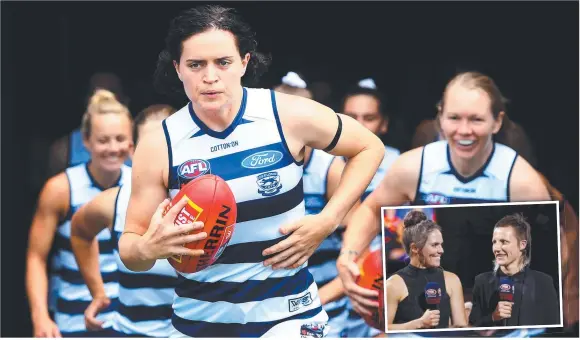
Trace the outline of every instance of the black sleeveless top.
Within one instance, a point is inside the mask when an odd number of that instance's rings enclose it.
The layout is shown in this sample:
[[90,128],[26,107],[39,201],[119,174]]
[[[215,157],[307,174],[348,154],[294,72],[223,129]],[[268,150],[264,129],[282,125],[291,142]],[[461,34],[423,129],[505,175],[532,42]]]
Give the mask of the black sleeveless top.
[[449,328],[449,319],[451,314],[450,299],[449,295],[447,294],[444,277],[444,271],[439,268],[420,269],[409,264],[409,265],[395,273],[401,277],[405,283],[409,294],[398,305],[394,320],[394,324],[400,324],[421,318],[427,309],[435,310],[435,306],[431,306],[427,305],[425,297],[425,287],[428,282],[435,282],[439,284],[441,288],[441,301],[438,307],[440,314],[440,320],[439,324],[436,328]]

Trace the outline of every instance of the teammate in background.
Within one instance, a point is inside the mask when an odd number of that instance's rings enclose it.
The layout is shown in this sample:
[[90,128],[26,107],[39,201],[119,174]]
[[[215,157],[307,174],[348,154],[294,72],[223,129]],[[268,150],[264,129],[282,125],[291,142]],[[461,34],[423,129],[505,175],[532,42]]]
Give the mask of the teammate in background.
[[[49,153],[48,166],[48,177],[51,177],[61,172],[65,169],[79,164],[88,162],[90,159],[90,153],[86,148],[82,137],[81,126],[52,143]],[[100,72],[92,75],[89,81],[89,88],[87,98],[87,103],[96,90],[101,89],[109,91],[114,94],[117,100],[127,107],[129,100],[123,92],[121,80],[116,74],[104,72]],[[128,158],[125,164],[130,166],[130,159]]]
[[300,96],[305,98],[312,99],[313,97],[312,93],[307,87],[306,82],[302,79],[298,73],[290,71],[282,79],[282,83],[274,87],[274,91],[287,94],[292,95]]
[[[131,124],[132,118],[127,108],[117,101],[111,92],[104,90],[97,90],[91,99],[86,113],[83,117],[81,129],[85,146],[90,151],[91,161],[69,168],[48,180],[40,195],[36,212],[30,229],[27,256],[26,285],[34,329],[34,337],[87,336],[83,314],[92,297],[83,281],[71,249],[70,238],[70,219],[79,207],[89,201],[100,192],[109,188],[120,185],[129,180],[131,169],[122,163],[132,153],[133,147]],[[117,268],[114,258],[110,232],[106,230],[98,235],[99,261],[107,296],[114,301],[118,295]],[[56,252],[52,264],[58,276],[52,280],[57,299],[56,303],[55,322],[49,317],[48,304],[48,291],[47,256],[54,241]],[[103,312],[102,320],[110,318],[115,307],[113,302],[110,307]],[[97,332],[89,335],[97,337],[102,334]]]
[[493,135],[500,131],[505,110],[504,103],[500,91],[489,77],[476,72],[460,73],[449,82],[444,92],[440,115],[441,129],[445,139],[404,153],[394,163],[378,188],[362,203],[353,216],[344,236],[343,252],[338,261],[338,267],[345,289],[358,313],[369,314],[368,307],[379,307],[376,301],[377,293],[357,286],[354,281],[359,272],[355,264],[356,258],[369,244],[378,231],[381,206],[395,206],[411,203],[419,205],[440,204],[549,200],[548,192],[538,173],[521,157],[509,147],[493,142]]
[[[383,136],[387,133],[389,125],[389,116],[387,112],[385,99],[377,89],[374,79],[368,78],[358,82],[357,86],[349,90],[344,97],[342,104],[342,111],[347,115],[358,121],[362,125],[370,131],[379,137]],[[348,330],[348,337],[370,337],[379,333],[379,331],[370,327],[361,316],[354,311],[349,301],[348,305],[349,313],[347,326]],[[376,189],[390,167],[400,154],[399,150],[389,146],[385,145],[385,156],[371,182],[363,194],[362,199],[363,200]],[[374,239],[370,247],[370,252],[380,248],[383,243],[384,243],[380,232]],[[387,251],[385,254],[390,257],[390,255]]]
[[[344,292],[336,267],[336,259],[340,252],[342,241],[342,232],[351,214],[349,213],[334,232],[324,239],[308,261],[308,268],[319,288],[319,297],[322,305],[329,317],[328,323],[330,327],[327,336],[332,338],[347,337],[346,324],[348,316],[347,304],[348,300]],[[341,157],[336,157],[323,151],[306,147],[304,155],[304,171],[303,178],[305,207],[307,215],[314,215],[320,213],[332,196],[339,184],[345,163]],[[312,97],[305,81],[296,72],[290,72],[282,78],[282,83],[274,88],[275,91],[288,94],[293,94],[308,98]]]
[[[127,268],[134,271],[148,271],[158,259],[174,255],[200,256],[203,251],[177,246],[198,239],[200,234],[182,235],[200,227],[200,222],[175,228],[172,220],[187,201],[181,200],[162,217],[161,212],[170,204],[166,196],[174,197],[180,189],[179,184],[192,180],[194,175],[178,173],[179,165],[190,160],[205,161],[212,174],[222,177],[236,196],[238,215],[235,232],[216,264],[193,274],[180,273],[173,309],[172,322],[175,329],[173,336],[216,337],[300,336],[302,332],[325,332],[327,314],[322,310],[317,287],[306,267],[306,261],[325,238],[333,232],[367,187],[384,155],[384,148],[379,139],[348,117],[334,113],[331,109],[308,99],[267,90],[242,87],[241,80],[245,74],[256,75],[266,59],[256,51],[257,41],[249,26],[238,17],[233,9],[208,4],[184,11],[172,20],[166,40],[166,49],[161,52],[156,73],[157,84],[173,90],[184,91],[191,102],[163,122],[163,129],[146,135],[139,144],[134,159],[134,173],[125,229],[119,243],[120,256]],[[340,184],[320,214],[305,216],[302,178],[305,146],[349,158]],[[266,169],[242,161],[250,156],[258,157],[267,153]],[[212,145],[229,145],[212,153]]]
[[[118,255],[117,243],[124,227],[126,211],[132,185],[128,180],[123,186],[112,188],[102,192],[78,210],[72,217],[71,238],[72,249],[84,279],[91,293],[93,300],[85,312],[85,323],[89,330],[102,330],[103,322],[97,319],[97,314],[111,305],[111,299],[107,296],[98,264],[99,258],[98,245],[96,237],[102,230],[108,229],[112,232],[115,249],[115,257],[119,270],[119,308],[111,320],[113,337],[135,336],[144,337],[167,337],[171,329],[171,306],[177,278],[175,271],[167,261],[158,261],[151,270],[140,273],[129,271],[122,263]],[[176,111],[171,106],[165,105],[151,105],[138,114],[134,122],[134,139],[136,145],[139,138],[161,125],[161,121]]]
[[[505,113],[503,120],[501,134],[494,136],[494,140],[499,143],[510,147],[516,151],[522,157],[535,168],[537,167],[537,158],[529,138],[522,126],[512,120]],[[438,113],[436,119],[423,120],[417,127],[412,139],[412,148],[416,148],[424,146],[430,143],[444,139],[441,130],[439,121],[441,104],[439,102],[436,106]]]

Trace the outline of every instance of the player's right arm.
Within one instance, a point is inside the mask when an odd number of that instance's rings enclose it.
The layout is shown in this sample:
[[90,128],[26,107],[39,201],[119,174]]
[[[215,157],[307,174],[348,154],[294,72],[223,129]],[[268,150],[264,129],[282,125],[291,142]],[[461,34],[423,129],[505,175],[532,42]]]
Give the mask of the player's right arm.
[[178,213],[186,205],[186,199],[182,200],[168,211],[166,215],[162,216],[163,212],[170,202],[167,198],[168,176],[169,170],[167,144],[163,130],[159,129],[144,135],[137,146],[133,159],[131,196],[128,207],[124,231],[119,241],[119,254],[125,266],[132,271],[146,271],[152,268],[157,259],[167,258],[173,255],[199,256],[203,254],[203,250],[190,250],[182,245],[205,238],[207,233],[202,232],[192,235],[185,235],[192,231],[203,228],[203,223],[199,222],[174,226],[174,220]]
[[439,323],[440,317],[440,312],[437,310],[426,310],[420,318],[400,324],[395,324],[394,320],[398,307],[399,302],[408,295],[405,284],[402,278],[397,275],[393,275],[386,281],[387,301],[387,330],[391,331],[394,330],[412,330],[436,327]]
[[116,198],[119,192],[119,187],[114,187],[102,192],[89,202],[81,207],[73,216],[71,222],[71,246],[80,271],[93,299],[91,303],[85,311],[85,324],[88,330],[97,330],[102,329],[103,322],[95,318],[100,311],[110,305],[110,300],[106,293],[104,284],[100,270],[99,261],[99,248],[97,236],[102,230],[108,228],[112,229],[114,219]]
[[26,287],[34,330],[34,337],[62,337],[55,323],[51,320],[48,309],[48,285],[47,260],[54,238],[59,220],[64,218],[69,208],[69,190],[68,180],[66,174],[62,173],[48,180],[41,192],[36,210],[29,233],[29,241],[27,252],[26,281]]
[[381,206],[397,206],[413,200],[418,183],[420,167],[422,148],[417,148],[401,155],[393,164],[377,188],[369,195],[355,212],[344,234],[342,250],[337,261],[337,267],[345,289],[346,293],[350,298],[356,311],[360,314],[369,314],[370,312],[365,306],[369,308],[378,306],[376,302],[371,299],[378,297],[378,292],[360,287],[356,283],[356,277],[360,275],[355,259],[369,247],[370,243],[380,230]]

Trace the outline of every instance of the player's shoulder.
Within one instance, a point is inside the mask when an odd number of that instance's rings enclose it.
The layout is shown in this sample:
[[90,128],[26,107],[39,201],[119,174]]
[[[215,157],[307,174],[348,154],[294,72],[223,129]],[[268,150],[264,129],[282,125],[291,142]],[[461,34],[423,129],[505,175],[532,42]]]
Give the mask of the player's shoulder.
[[395,171],[401,174],[418,174],[420,167],[424,147],[422,146],[410,150],[403,153],[399,155],[395,161],[394,161],[390,171]]
[[402,284],[404,284],[404,281],[402,277],[397,273],[391,275],[386,281],[387,286],[397,287]]
[[64,171],[48,179],[44,185],[40,194],[39,200],[39,204],[44,207],[56,211],[63,211],[68,209],[70,196],[70,186],[68,177]]
[[537,171],[521,156],[517,156],[514,163],[509,180],[510,184],[510,201],[521,201],[528,200],[532,201],[537,200],[549,200],[550,196],[548,191],[548,187]]
[[552,276],[540,271],[530,269],[529,271],[532,276],[534,276],[537,281],[543,284],[551,284],[553,283],[553,279]]
[[492,271],[488,271],[488,272],[481,273],[475,276],[474,283],[474,285],[480,285],[490,281],[495,275],[496,274]]
[[387,297],[393,298],[396,300],[401,300],[402,296],[406,294],[406,285],[404,280],[399,274],[395,273],[386,280],[386,284],[385,288],[387,292]]
[[108,189],[98,194],[94,199],[89,202],[86,206],[91,215],[96,216],[103,218],[112,219],[115,209],[117,198],[121,187],[117,186]]
[[44,186],[43,191],[47,191],[51,193],[51,195],[58,196],[64,194],[68,195],[69,189],[70,191],[69,181],[68,177],[65,171],[63,171],[49,178],[46,182]]
[[447,280],[454,282],[456,281],[459,282],[459,278],[456,274],[449,271],[443,271],[444,275],[444,278]]

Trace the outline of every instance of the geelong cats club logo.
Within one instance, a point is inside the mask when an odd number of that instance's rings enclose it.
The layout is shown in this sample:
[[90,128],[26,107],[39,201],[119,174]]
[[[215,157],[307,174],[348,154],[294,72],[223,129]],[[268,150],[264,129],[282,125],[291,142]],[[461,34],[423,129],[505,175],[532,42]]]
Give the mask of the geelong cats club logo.
[[277,172],[266,172],[268,173],[261,174],[257,176],[258,193],[262,194],[264,196],[272,196],[276,194],[281,190],[282,186],[280,182],[280,177]]

